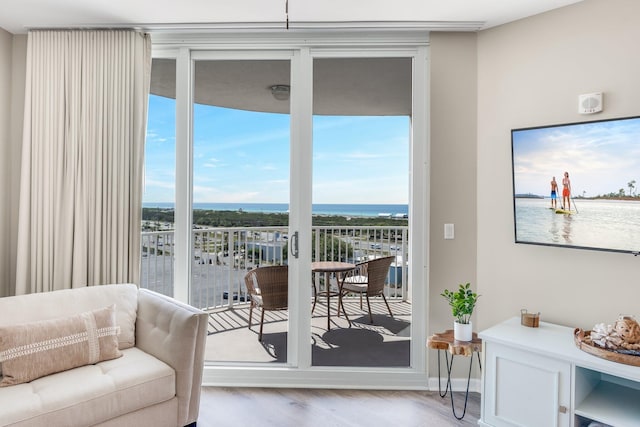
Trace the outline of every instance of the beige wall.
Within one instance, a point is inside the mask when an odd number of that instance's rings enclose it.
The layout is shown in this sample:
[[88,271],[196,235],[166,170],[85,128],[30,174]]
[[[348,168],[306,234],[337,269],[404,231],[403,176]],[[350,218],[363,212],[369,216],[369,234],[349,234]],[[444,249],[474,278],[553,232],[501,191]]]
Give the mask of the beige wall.
[[[588,0],[581,3],[482,32],[478,35],[478,166],[477,183],[478,205],[478,289],[482,296],[477,312],[478,326],[484,328],[518,314],[521,308],[541,312],[541,320],[590,329],[596,322],[612,322],[621,313],[640,314],[640,258],[626,254],[519,244],[514,244],[510,136],[511,128],[640,115],[640,56],[638,52],[640,4],[637,0]],[[604,91],[604,112],[588,116],[577,114],[578,94]]]
[[0,297],[14,294],[15,272],[17,240],[17,221],[19,193],[20,154],[22,135],[22,121],[24,106],[24,94],[26,59],[26,36],[14,36],[0,28],[0,198],[1,202],[0,207]]
[[[453,318],[448,304],[440,295],[444,289],[456,289],[459,283],[471,282],[476,288],[476,237],[477,233],[476,210],[476,118],[477,114],[476,45],[477,35],[473,33],[431,33],[430,38],[430,104],[431,150],[430,173],[431,190],[430,205],[429,291],[429,334],[453,328]],[[444,240],[444,223],[454,223],[455,240]],[[429,361],[430,373],[436,374],[437,358],[431,357]]]
[[10,272],[9,291],[11,295],[15,294],[16,261],[17,251],[17,233],[21,161],[21,154],[23,130],[24,105],[26,74],[26,61],[27,39],[27,35],[15,35],[13,38],[12,61],[12,84],[11,107],[11,150],[10,154],[11,172],[11,198],[10,243]]
[[[431,332],[449,328],[452,320],[448,307],[439,294],[469,280],[482,294],[474,320],[477,331],[518,314],[521,307],[541,311],[543,320],[589,328],[596,322],[612,320],[620,313],[634,313],[640,316],[640,258],[614,253],[514,244],[512,206],[510,132],[511,128],[640,114],[640,55],[636,54],[640,28],[635,21],[640,14],[640,3],[635,0],[588,0],[578,4],[478,33],[432,33],[430,46],[431,146],[430,254],[429,265],[429,326]],[[19,156],[24,87],[26,36],[13,37],[0,29],[0,94],[12,93],[12,101],[0,96],[0,198],[11,201],[12,208],[0,207],[0,296],[6,291],[6,280],[13,281],[10,265],[15,265],[15,234]],[[596,91],[605,92],[604,112],[593,116],[577,115],[577,95]],[[444,223],[455,223],[456,239],[443,240]]]
[[10,175],[10,158],[11,146],[10,141],[11,73],[12,35],[0,28],[0,202],[0,297],[8,295],[8,287],[10,279],[9,269],[10,261],[10,214],[11,210]]

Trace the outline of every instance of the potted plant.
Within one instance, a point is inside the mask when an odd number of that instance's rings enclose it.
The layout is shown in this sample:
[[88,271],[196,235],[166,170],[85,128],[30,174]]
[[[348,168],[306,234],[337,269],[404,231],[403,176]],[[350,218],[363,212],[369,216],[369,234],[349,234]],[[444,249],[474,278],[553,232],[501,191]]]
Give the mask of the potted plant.
[[457,291],[444,290],[441,294],[448,302],[452,310],[452,313],[455,319],[454,326],[454,339],[461,341],[472,341],[472,323],[470,319],[476,304],[479,295],[470,289],[470,283],[460,284]]

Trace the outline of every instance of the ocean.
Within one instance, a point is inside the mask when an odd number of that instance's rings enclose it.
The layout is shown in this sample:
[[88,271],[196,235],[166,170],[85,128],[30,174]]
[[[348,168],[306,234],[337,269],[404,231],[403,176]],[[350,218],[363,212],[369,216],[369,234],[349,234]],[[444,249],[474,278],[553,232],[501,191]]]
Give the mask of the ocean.
[[[408,204],[312,204],[312,212],[315,215],[332,215],[362,217],[376,217],[382,214],[387,216],[408,215]],[[193,209],[216,210],[222,210],[237,211],[242,210],[246,212],[281,213],[287,213],[290,206],[286,203],[193,203]],[[155,208],[174,209],[174,203],[167,202],[153,203],[145,202],[142,207],[149,208]]]
[[518,198],[515,205],[516,221],[516,240],[525,243],[535,243],[555,245],[562,245],[620,251],[630,251],[634,252],[640,250],[640,202],[633,201],[572,199],[572,215],[557,214],[550,208],[550,199],[524,199]]

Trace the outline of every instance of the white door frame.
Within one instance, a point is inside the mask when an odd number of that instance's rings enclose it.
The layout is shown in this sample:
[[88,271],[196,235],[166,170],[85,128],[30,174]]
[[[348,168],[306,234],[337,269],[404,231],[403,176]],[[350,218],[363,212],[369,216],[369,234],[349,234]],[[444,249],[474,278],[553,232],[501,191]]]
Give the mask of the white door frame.
[[[288,332],[289,337],[287,363],[267,366],[263,364],[213,364],[205,366],[203,385],[234,386],[279,386],[283,387],[427,389],[427,354],[425,343],[427,339],[429,210],[429,117],[428,34],[399,31],[392,34],[320,34],[280,38],[267,37],[227,36],[221,39],[211,35],[163,35],[159,43],[154,36],[154,57],[176,57],[177,82],[176,87],[176,226],[175,296],[184,301],[188,300],[191,251],[192,116],[193,61],[197,59],[291,59],[291,80],[292,92],[290,102],[291,138],[290,195],[291,201],[290,232],[298,231],[300,240],[300,258],[289,261],[290,299],[299,303],[290,305]],[[311,286],[296,286],[309,278],[311,251],[311,198],[313,58],[408,57],[413,58],[409,214],[410,237],[408,280],[412,305],[411,334],[411,367],[405,368],[311,367],[311,335],[310,312],[303,302],[311,300]]]

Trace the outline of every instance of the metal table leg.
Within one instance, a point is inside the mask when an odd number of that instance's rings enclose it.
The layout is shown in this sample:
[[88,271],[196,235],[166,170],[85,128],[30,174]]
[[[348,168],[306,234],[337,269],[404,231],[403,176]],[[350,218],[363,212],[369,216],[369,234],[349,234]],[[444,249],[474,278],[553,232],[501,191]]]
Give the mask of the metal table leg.
[[[441,381],[441,372],[440,361],[441,357],[440,354],[441,350],[438,348],[438,391],[441,398],[444,398],[449,391],[453,415],[456,419],[461,420],[463,419],[466,413],[469,393],[470,381],[473,359],[473,353],[471,354],[468,375],[467,384],[462,415],[458,416],[455,409],[454,403],[453,392],[451,384],[451,373],[454,357],[453,353],[451,356],[451,360],[449,360],[449,352],[445,350],[445,362],[447,370],[447,383],[444,392],[442,392]],[[482,370],[481,362],[479,353],[477,351],[476,353],[480,370]]]

